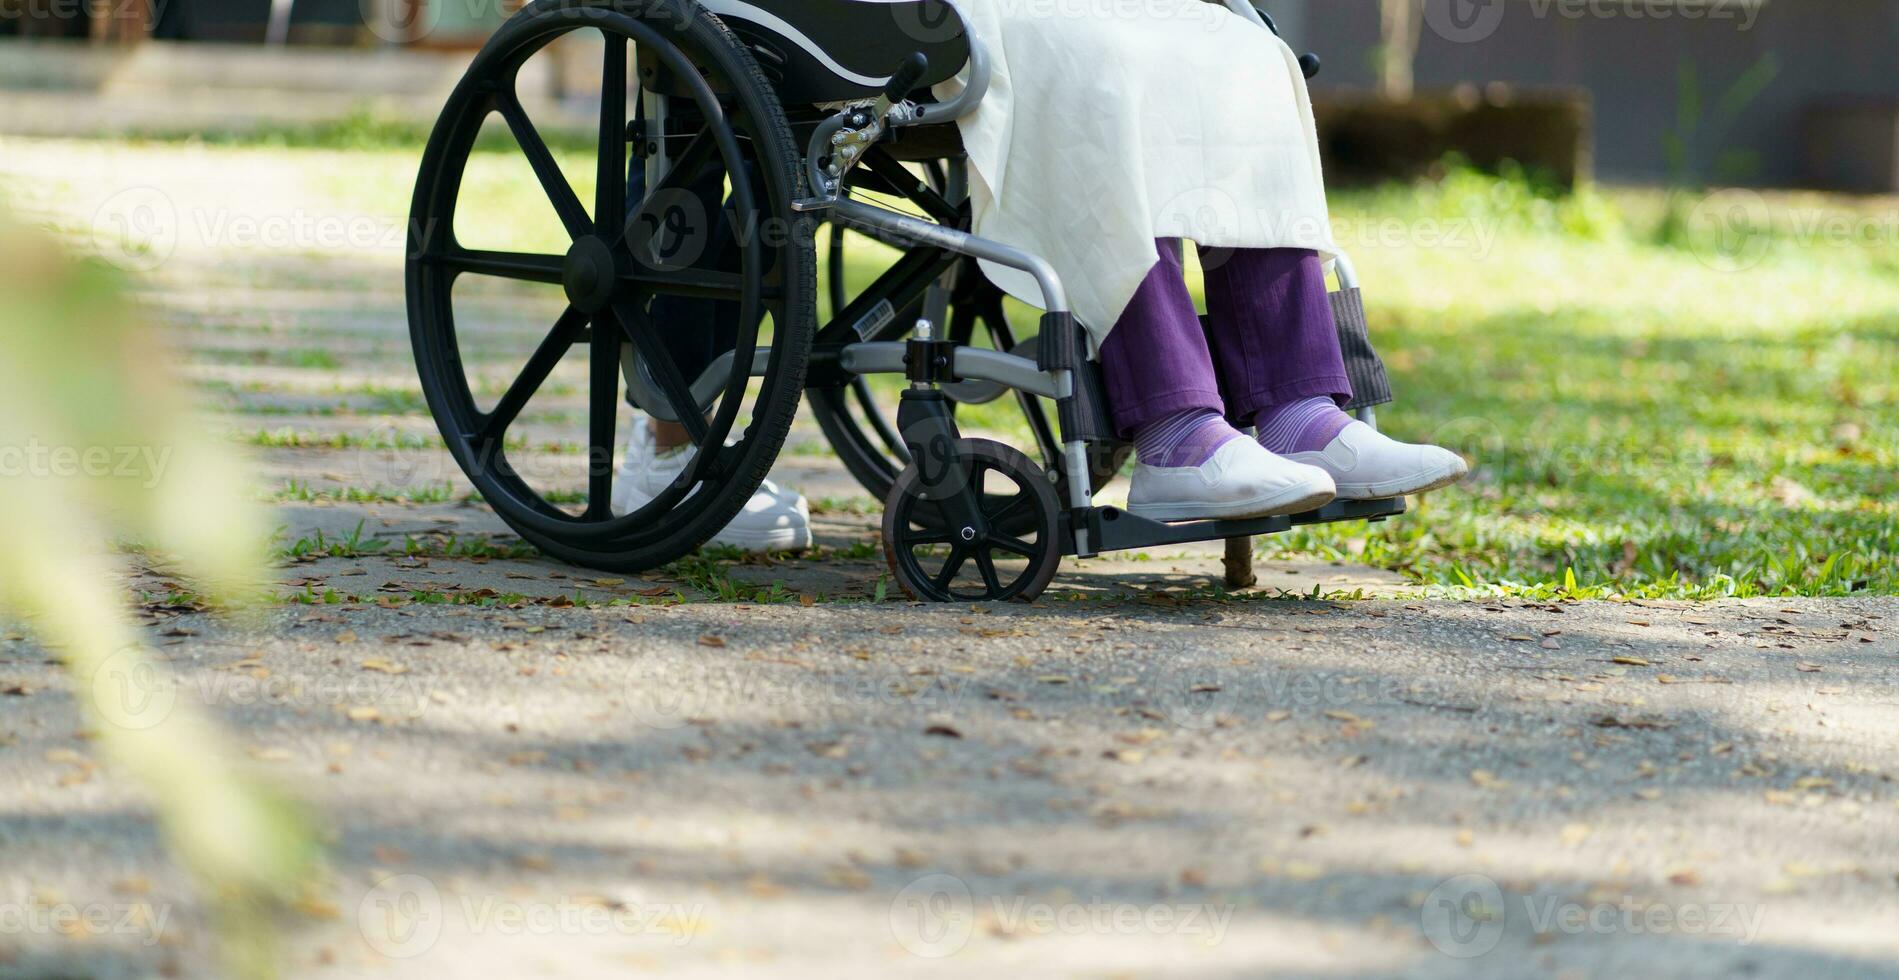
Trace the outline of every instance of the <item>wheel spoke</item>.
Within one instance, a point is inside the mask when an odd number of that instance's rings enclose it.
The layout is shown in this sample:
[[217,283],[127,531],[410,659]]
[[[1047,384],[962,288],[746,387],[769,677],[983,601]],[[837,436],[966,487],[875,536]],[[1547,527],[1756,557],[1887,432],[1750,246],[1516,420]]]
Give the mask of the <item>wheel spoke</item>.
[[703,446],[707,435],[707,423],[690,391],[689,385],[662,340],[656,326],[646,312],[634,302],[617,298],[612,305],[613,312],[641,359],[649,366],[680,422],[687,430],[694,445]]
[[875,398],[865,378],[859,374],[851,379],[851,389],[866,419],[890,453],[898,461],[899,467],[910,464],[911,459],[907,446],[876,403]]
[[626,80],[627,38],[609,33],[606,38],[602,77],[594,232],[609,241],[616,241],[626,220],[627,159]]
[[459,250],[443,256],[440,260],[443,265],[459,273],[469,273],[508,279],[560,285],[565,261],[563,257],[550,255],[476,250]]
[[520,373],[501,397],[493,410],[484,417],[476,436],[482,442],[498,441],[574,343],[579,331],[587,322],[586,316],[569,305],[530,358]]
[[1018,538],[999,534],[991,534],[988,538],[989,543],[998,548],[1029,558],[1036,558],[1037,551],[1032,545]]
[[989,550],[979,545],[973,549],[977,565],[984,582],[992,596],[1001,592],[1002,588],[994,563],[993,558]]
[[[658,182],[645,188],[644,197],[624,220],[623,226],[612,230],[611,235],[625,234],[630,240],[642,231],[650,237],[665,227],[663,220],[653,209],[669,200],[678,201],[680,194],[689,192],[689,185],[698,178],[717,148],[717,141],[709,128],[697,133],[682,151],[674,157],[668,170]],[[649,241],[640,240],[638,246],[628,248],[637,261],[652,267],[653,252]],[[707,220],[713,220],[713,216],[707,215]]]
[[603,313],[595,317],[591,343],[589,406],[589,489],[587,517],[594,520],[610,520],[615,430],[620,401],[621,353],[623,334],[615,328],[610,314]]
[[1022,492],[1015,496],[1005,505],[992,515],[988,515],[988,521],[991,526],[1004,526],[1012,519],[1033,509],[1035,501],[1030,493]]
[[592,233],[593,225],[584,206],[574,193],[546,145],[529,119],[514,92],[506,89],[497,95],[497,107],[524,153],[570,237],[576,239]]
[[934,587],[946,592],[964,563],[967,554],[962,547],[953,545],[950,553],[943,568],[933,580]]
[[662,271],[649,268],[643,265],[619,276],[619,282],[633,286],[641,293],[674,295],[737,302],[743,299],[744,279],[738,274],[690,268],[682,268]]

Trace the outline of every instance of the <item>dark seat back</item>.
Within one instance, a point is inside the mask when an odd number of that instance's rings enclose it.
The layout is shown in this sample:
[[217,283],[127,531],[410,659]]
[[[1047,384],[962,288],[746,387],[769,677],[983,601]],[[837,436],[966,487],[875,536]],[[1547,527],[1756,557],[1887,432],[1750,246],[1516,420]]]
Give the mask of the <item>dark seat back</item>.
[[782,101],[789,106],[875,97],[903,57],[919,50],[930,59],[924,87],[955,76],[969,58],[969,48],[962,20],[947,0],[700,0],[701,4],[731,27],[750,49]]

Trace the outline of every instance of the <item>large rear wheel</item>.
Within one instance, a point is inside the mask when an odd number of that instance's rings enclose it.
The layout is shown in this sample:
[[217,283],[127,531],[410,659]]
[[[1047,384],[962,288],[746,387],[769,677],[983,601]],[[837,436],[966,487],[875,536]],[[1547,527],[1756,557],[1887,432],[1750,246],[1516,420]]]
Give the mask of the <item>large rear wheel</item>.
[[[800,161],[782,108],[749,53],[717,19],[686,0],[542,0],[523,9],[493,34],[452,94],[427,146],[414,197],[407,268],[410,328],[422,387],[448,449],[486,502],[523,538],[562,560],[604,569],[637,571],[666,563],[698,547],[730,521],[759,486],[783,445],[801,396],[815,323],[815,269],[811,223],[790,206],[804,193]],[[489,201],[468,192],[469,164],[485,125],[512,137],[559,222],[558,248],[467,247],[456,230]],[[591,140],[592,201],[575,193],[557,147],[530,118],[517,87],[523,64],[556,42],[599,57],[598,125]],[[684,470],[626,514],[614,505],[623,361],[634,363],[665,404],[642,406],[685,427],[691,446]],[[529,340],[496,340],[487,316],[457,319],[457,286],[476,279],[504,288],[539,289],[553,298],[550,323],[530,324]],[[546,464],[547,438],[524,423],[530,402],[560,401],[542,390],[567,360],[578,360],[565,387],[581,395],[573,444],[585,468]],[[674,316],[678,297],[709,301],[738,326],[718,343],[735,354],[720,372],[680,361],[681,339],[713,329],[712,316]],[[669,107],[664,127],[649,127],[640,109],[659,98]],[[750,371],[760,350],[768,360],[761,378]]]

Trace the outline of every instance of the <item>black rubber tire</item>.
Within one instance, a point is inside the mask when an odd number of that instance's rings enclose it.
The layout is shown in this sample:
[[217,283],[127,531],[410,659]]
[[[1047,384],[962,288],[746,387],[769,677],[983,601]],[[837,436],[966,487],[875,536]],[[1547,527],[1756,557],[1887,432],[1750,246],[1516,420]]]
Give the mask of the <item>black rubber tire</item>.
[[[915,466],[904,469],[886,498],[882,537],[887,565],[900,587],[912,598],[924,601],[1034,601],[1052,581],[1063,557],[1059,530],[1060,508],[1055,487],[1042,468],[1017,449],[987,439],[957,439],[954,454],[968,477],[986,470],[1003,474],[1020,488],[1016,494],[983,493],[981,497],[984,516],[1000,526],[1025,529],[1013,534],[996,527],[972,540],[968,547],[974,562],[956,557],[965,548],[951,542],[958,538],[933,511],[936,505],[916,492],[920,477]],[[1017,547],[1002,548],[1027,560],[1023,570],[1005,583],[993,565],[999,540],[1012,541]],[[934,576],[917,557],[915,547],[950,543],[951,553]],[[958,571],[971,564],[977,565],[983,588],[979,593],[955,589]],[[1022,541],[1020,533],[1034,532],[1034,542]]]
[[[476,55],[432,132],[421,166],[412,209],[407,280],[411,335],[425,396],[454,458],[496,514],[527,542],[564,561],[611,571],[640,571],[666,564],[698,548],[734,518],[764,480],[784,443],[801,399],[816,321],[816,270],[811,219],[790,205],[807,194],[802,160],[782,107],[750,53],[721,22],[691,0],[536,0],[505,22]],[[734,146],[753,169],[766,199],[754,202],[752,213],[785,231],[747,243],[746,302],[771,316],[772,356],[738,443],[723,447],[723,437],[738,430],[745,401],[714,419],[704,474],[687,490],[619,518],[592,508],[579,518],[555,506],[513,472],[506,459],[505,439],[491,434],[478,446],[473,434],[485,417],[473,400],[457,347],[450,288],[456,274],[440,258],[451,249],[463,167],[484,119],[496,108],[497,79],[511,81],[521,62],[562,34],[590,28],[625,37],[664,57],[663,43],[699,76],[680,84],[699,84],[729,121],[726,137],[712,153],[732,173]]]

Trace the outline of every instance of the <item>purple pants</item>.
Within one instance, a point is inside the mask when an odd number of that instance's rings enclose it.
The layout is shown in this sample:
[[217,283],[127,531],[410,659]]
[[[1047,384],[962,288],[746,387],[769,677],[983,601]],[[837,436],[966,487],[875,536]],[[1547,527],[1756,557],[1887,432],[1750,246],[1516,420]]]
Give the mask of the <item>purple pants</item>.
[[1146,424],[1188,409],[1212,409],[1246,425],[1264,408],[1309,397],[1329,396],[1342,406],[1352,397],[1320,260],[1310,249],[1201,249],[1208,316],[1204,330],[1185,282],[1178,239],[1157,240],[1158,260],[1100,349],[1100,360],[1115,428],[1124,439]]

